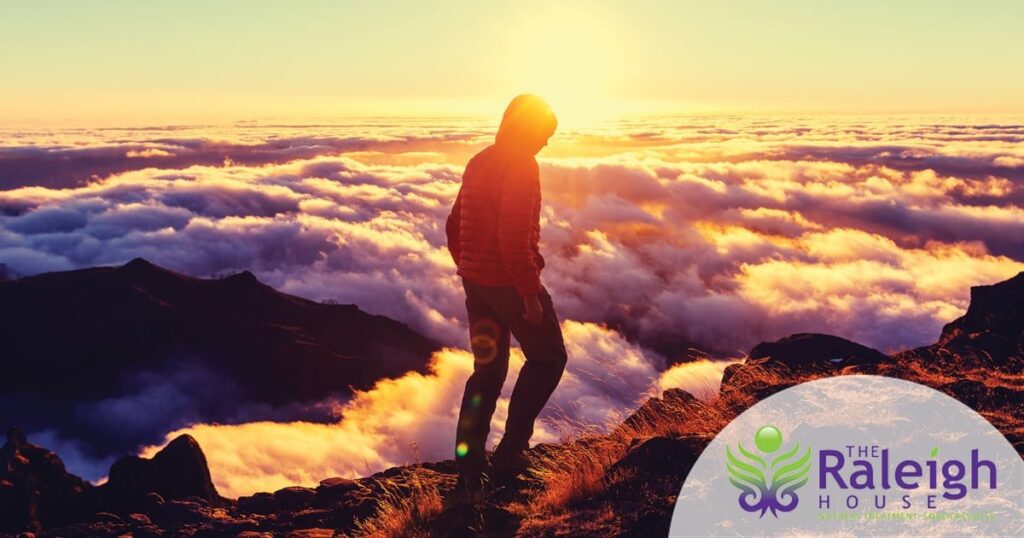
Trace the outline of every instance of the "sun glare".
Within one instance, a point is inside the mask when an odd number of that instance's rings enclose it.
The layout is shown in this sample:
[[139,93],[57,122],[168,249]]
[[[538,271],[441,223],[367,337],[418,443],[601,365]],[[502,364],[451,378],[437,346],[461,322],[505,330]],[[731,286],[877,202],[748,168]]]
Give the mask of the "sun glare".
[[621,105],[615,98],[618,82],[616,76],[619,59],[615,36],[610,26],[584,13],[556,9],[517,27],[512,27],[506,37],[507,67],[502,85],[515,91],[535,93],[549,100],[564,126],[587,125],[615,116],[621,112]]

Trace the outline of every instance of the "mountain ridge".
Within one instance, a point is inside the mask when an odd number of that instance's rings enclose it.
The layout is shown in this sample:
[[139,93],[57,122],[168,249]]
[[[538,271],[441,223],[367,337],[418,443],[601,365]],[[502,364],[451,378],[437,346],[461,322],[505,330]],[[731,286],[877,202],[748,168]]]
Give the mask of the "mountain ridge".
[[[380,379],[399,377],[411,371],[426,372],[430,357],[441,344],[390,318],[366,313],[354,305],[321,304],[274,290],[246,271],[215,280],[186,276],[137,258],[123,265],[47,273],[0,283],[0,338],[6,349],[0,367],[0,427],[19,426],[30,433],[50,430],[50,436],[82,443],[91,456],[106,458],[162,441],[165,433],[198,422],[236,423],[257,420],[304,420],[327,422],[337,420],[321,402],[344,399],[357,389],[368,389]],[[110,424],[111,413],[122,419],[120,424]],[[164,395],[159,402],[151,394]]]

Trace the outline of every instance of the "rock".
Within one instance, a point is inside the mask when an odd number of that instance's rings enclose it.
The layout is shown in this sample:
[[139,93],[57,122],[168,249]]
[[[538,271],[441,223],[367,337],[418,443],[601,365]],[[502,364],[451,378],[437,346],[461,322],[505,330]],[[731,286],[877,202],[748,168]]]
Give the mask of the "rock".
[[264,492],[260,492],[250,496],[239,497],[237,501],[238,510],[243,513],[264,514],[272,514],[280,509],[278,502],[273,494]]
[[128,514],[127,519],[128,521],[134,524],[142,526],[147,526],[152,525],[152,521],[147,515],[139,513]]
[[97,512],[90,517],[91,521],[95,522],[104,523],[123,524],[124,522],[120,517],[114,514],[107,512]]
[[878,350],[832,335],[812,333],[799,333],[771,342],[763,342],[754,347],[749,354],[748,363],[776,362],[792,367],[798,367],[810,365],[817,365],[841,367],[853,364],[870,364],[889,360],[888,356]]
[[291,526],[302,528],[314,528],[318,527],[331,526],[330,521],[333,516],[332,511],[325,509],[307,508],[296,511],[289,514],[289,522]]
[[115,538],[122,537],[126,535],[137,536],[140,538],[148,537],[153,535],[143,532],[139,533],[126,525],[108,522],[90,522],[86,523],[79,523],[67,526],[60,527],[58,531],[47,531],[41,536],[53,536],[61,538]]
[[154,492],[148,492],[144,497],[144,501],[143,505],[147,510],[155,508],[165,503],[165,499],[159,494]]
[[966,348],[985,352],[998,358],[1020,353],[1024,350],[1024,271],[1010,279],[993,285],[971,287],[970,305],[965,315],[948,324],[943,329],[936,347],[951,348]]
[[376,494],[369,493],[368,489],[362,488],[333,505],[330,509],[330,514],[325,520],[326,525],[336,529],[348,529],[353,527],[356,521],[368,518],[377,513],[380,506]]
[[284,488],[275,492],[274,497],[278,504],[285,509],[294,509],[304,506],[316,495],[316,491],[310,488],[295,486]]
[[88,494],[93,487],[81,479],[67,472],[62,461],[54,452],[29,443],[23,431],[13,428],[7,431],[7,441],[0,449],[0,533],[38,532],[44,529],[67,524],[83,519],[91,510]]
[[699,400],[689,393],[680,389],[667,389],[660,398],[655,397],[649,399],[638,409],[628,417],[624,421],[618,428],[627,428],[636,433],[642,433],[656,428],[658,424],[667,420],[679,420],[692,413],[699,412],[703,405]]
[[802,375],[816,377],[871,370],[877,365],[891,363],[892,359],[878,350],[835,336],[815,333],[799,333],[771,342],[762,342],[753,348],[745,362],[728,366],[723,373],[720,394],[729,398],[733,409],[738,413],[753,403],[792,385],[794,381]]
[[201,505],[190,501],[176,500],[172,500],[165,503],[149,514],[152,521],[161,527],[173,529],[178,528],[185,524],[205,522],[210,520],[210,509]]
[[354,480],[339,477],[324,479],[316,489],[316,495],[313,504],[319,507],[327,507],[331,506],[345,498],[350,494],[360,488],[359,484]]
[[331,477],[333,478],[328,478],[321,481],[316,489],[318,494],[325,491],[339,490],[342,489],[349,490],[357,488],[357,482],[351,479],[339,477]]
[[286,536],[289,538],[332,538],[335,536],[335,532],[331,529],[319,528],[310,528],[304,529],[290,531]]
[[680,438],[653,437],[630,449],[622,459],[611,466],[605,475],[611,482],[615,482],[615,475],[628,476],[630,482],[651,484],[667,480],[681,487],[682,482],[705,447],[711,439],[698,436],[689,436]]
[[220,506],[224,504],[212,481],[205,456],[195,439],[186,434],[177,437],[151,459],[129,456],[117,461],[111,468],[108,482],[99,488],[104,504],[119,512],[138,512],[152,506],[154,499],[146,497],[151,493],[155,493],[168,500],[174,499],[199,498],[193,502],[204,503],[209,506]]

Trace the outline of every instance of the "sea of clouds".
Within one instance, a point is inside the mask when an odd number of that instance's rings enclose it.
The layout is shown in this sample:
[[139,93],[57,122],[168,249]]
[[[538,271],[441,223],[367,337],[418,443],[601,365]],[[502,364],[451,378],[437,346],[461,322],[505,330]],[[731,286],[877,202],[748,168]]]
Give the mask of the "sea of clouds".
[[[718,117],[636,119],[597,129],[560,131],[540,157],[544,203],[541,248],[548,264],[543,277],[563,320],[570,352],[570,366],[536,439],[549,441],[610,422],[667,385],[712,392],[726,362],[712,359],[670,366],[697,357],[737,359],[757,343],[797,332],[828,332],[888,351],[932,343],[945,323],[964,313],[971,286],[1003,280],[1024,269],[1024,123],[960,118],[788,118]],[[255,422],[237,426],[196,425],[188,429],[207,451],[217,484],[230,496],[337,475],[361,475],[396,464],[449,457],[457,399],[471,364],[466,348],[464,298],[445,246],[444,225],[466,160],[490,142],[494,127],[476,120],[364,120],[330,125],[239,124],[230,126],[0,131],[0,271],[13,276],[126,262],[138,256],[177,271],[202,277],[247,269],[279,290],[316,300],[331,299],[403,321],[451,347],[433,358],[432,372],[387,381],[339,406],[337,424]],[[504,401],[494,422],[499,433]]]

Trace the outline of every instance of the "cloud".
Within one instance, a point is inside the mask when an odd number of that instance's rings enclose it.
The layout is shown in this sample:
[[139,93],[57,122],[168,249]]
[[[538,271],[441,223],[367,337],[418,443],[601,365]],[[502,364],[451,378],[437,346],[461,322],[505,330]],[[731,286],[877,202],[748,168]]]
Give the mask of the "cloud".
[[[331,424],[259,421],[235,425],[201,424],[169,433],[167,441],[185,432],[194,436],[205,450],[219,492],[229,496],[247,495],[257,491],[271,491],[294,484],[314,485],[327,476],[361,477],[399,464],[449,459],[454,449],[455,424],[465,380],[472,368],[472,356],[464,350],[448,349],[433,355],[428,374],[410,373],[400,378],[379,381],[371,390],[360,392],[336,410],[342,420]],[[563,378],[542,415],[533,442],[554,442],[575,434],[604,430],[616,424],[648,396],[670,387],[679,387],[703,395],[719,382],[725,364],[710,361],[678,366],[662,377],[658,372],[659,359],[625,341],[618,333],[598,325],[567,321],[562,324],[570,360]],[[508,377],[492,425],[491,446],[500,438],[508,407],[508,398],[524,359],[515,348]],[[160,446],[146,448],[142,453],[152,455]]]
[[[474,133],[415,134],[384,134],[380,129],[360,134],[347,130],[344,135],[339,135],[336,128],[312,125],[303,127],[248,126],[250,132],[264,133],[261,138],[237,137],[237,130],[179,129],[171,131],[176,137],[154,137],[160,130],[99,129],[85,135],[74,131],[65,132],[54,144],[0,147],[0,187],[5,188],[39,185],[55,188],[76,187],[117,174],[147,167],[169,170],[184,169],[193,166],[264,166],[354,151],[365,151],[383,148],[413,150],[435,141],[464,141],[472,139]],[[53,133],[40,133],[38,137],[47,138]]]
[[229,376],[214,370],[198,358],[180,357],[164,368],[129,371],[111,380],[105,391],[108,396],[89,399],[55,398],[39,392],[17,391],[0,395],[0,423],[22,427],[33,442],[54,450],[61,455],[69,469],[87,479],[94,480],[104,476],[113,462],[125,453],[160,441],[166,432],[202,422],[237,424],[256,420],[334,422],[339,400],[334,398],[314,403],[288,403],[273,405],[255,399]]
[[[793,330],[825,330],[889,350],[931,342],[948,315],[966,307],[967,290],[919,280],[914,264],[942,265],[948,282],[982,283],[1014,275],[1024,260],[1024,192],[1015,173],[1023,134],[1017,126],[924,123],[760,121],[725,118],[681,125],[653,120],[617,131],[562,134],[542,158],[545,205],[542,249],[550,264],[544,277],[564,318],[607,324],[634,341],[677,361],[693,346],[720,356],[735,356],[762,340],[778,338]],[[401,320],[452,345],[464,345],[463,305],[441,227],[458,186],[462,162],[487,140],[488,131],[472,124],[427,130],[393,124],[361,128],[260,126],[218,130],[128,131],[67,134],[63,144],[3,148],[4,157],[48,171],[58,155],[116,164],[92,175],[105,178],[69,188],[34,185],[0,191],[0,261],[17,274],[124,262],[140,255],[167,267],[199,276],[248,269],[279,289],[307,297],[351,303]],[[768,274],[819,279],[814,296],[752,287],[774,285]],[[847,274],[853,285],[824,289],[818,274]],[[872,265],[872,273],[849,273],[851,257]],[[174,154],[127,159],[124,152],[148,150]],[[903,275],[882,284],[869,277],[893,272]],[[894,329],[876,331],[882,321]]]

